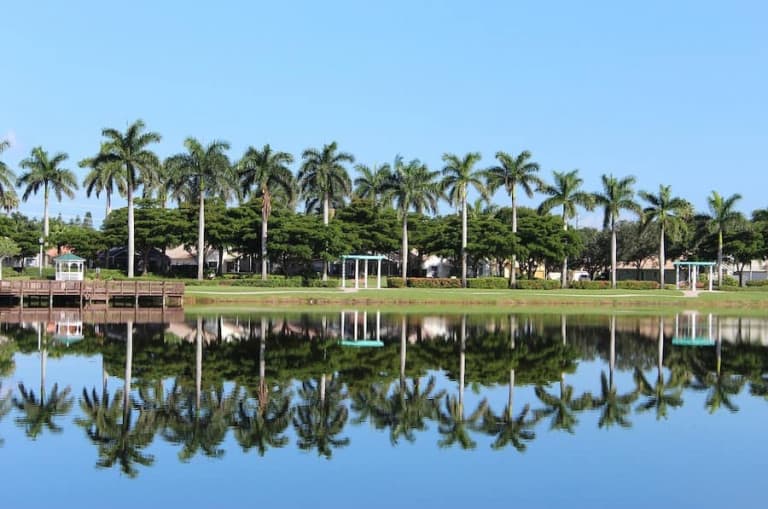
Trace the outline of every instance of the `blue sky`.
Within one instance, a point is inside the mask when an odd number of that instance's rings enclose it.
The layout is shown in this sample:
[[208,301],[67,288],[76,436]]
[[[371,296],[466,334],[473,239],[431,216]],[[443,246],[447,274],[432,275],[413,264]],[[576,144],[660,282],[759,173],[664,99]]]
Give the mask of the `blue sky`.
[[[5,3],[0,20],[0,92],[0,136],[14,143],[1,157],[18,172],[18,163],[35,146],[70,154],[70,168],[82,179],[86,172],[75,163],[97,151],[102,127],[124,128],[137,117],[164,137],[156,149],[161,157],[180,152],[185,137],[229,140],[233,159],[240,157],[247,146],[269,144],[298,156],[303,149],[334,141],[364,164],[391,162],[396,154],[420,159],[439,169],[443,152],[482,152],[481,166],[491,166],[495,152],[530,150],[548,180],[553,170],[579,169],[587,190],[598,190],[602,173],[637,176],[637,189],[656,190],[662,182],[704,211],[709,192],[744,195],[738,207],[745,213],[768,206],[764,173],[768,164],[768,30],[768,4],[759,1],[531,2],[509,1],[411,1],[153,2],[30,1]],[[90,210],[98,223],[103,216],[103,200],[82,199],[52,204],[51,213],[69,219]],[[39,196],[20,206],[23,213],[40,216],[43,202]],[[495,201],[509,204],[500,191]]]

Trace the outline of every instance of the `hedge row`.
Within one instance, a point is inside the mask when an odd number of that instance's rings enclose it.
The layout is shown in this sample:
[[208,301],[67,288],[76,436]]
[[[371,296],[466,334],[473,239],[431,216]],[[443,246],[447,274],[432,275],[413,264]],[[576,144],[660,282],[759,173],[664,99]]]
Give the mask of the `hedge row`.
[[581,280],[579,281],[574,281],[569,283],[569,287],[575,289],[594,290],[605,289],[610,288],[610,281],[603,281]]
[[507,279],[502,277],[484,277],[480,278],[467,279],[468,288],[477,289],[505,289],[509,288],[509,283]]
[[627,280],[623,281],[617,281],[617,288],[621,289],[638,290],[644,290],[659,289],[660,286],[658,282],[652,281],[646,281]]
[[552,290],[557,289],[561,287],[560,281],[554,280],[517,280],[517,288],[525,290]]
[[461,288],[462,284],[461,280],[457,278],[408,278],[407,283],[408,286],[414,288]]
[[768,287],[768,280],[754,280],[750,281],[747,281],[746,284],[747,287]]

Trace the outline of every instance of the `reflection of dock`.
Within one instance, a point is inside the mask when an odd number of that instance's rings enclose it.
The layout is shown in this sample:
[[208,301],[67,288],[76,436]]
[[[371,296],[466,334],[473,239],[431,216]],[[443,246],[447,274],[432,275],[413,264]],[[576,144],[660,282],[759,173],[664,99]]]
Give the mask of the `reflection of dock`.
[[46,322],[80,321],[84,323],[125,323],[129,321],[139,324],[146,323],[159,323],[180,322],[184,320],[184,313],[182,308],[112,308],[90,309],[73,309],[23,308],[17,307],[15,308],[0,308],[0,323],[13,324],[25,323]]
[[25,299],[30,302],[35,299],[38,303],[47,303],[50,308],[54,307],[55,299],[59,300],[64,299],[78,301],[81,306],[99,305],[108,306],[119,301],[131,303],[138,308],[141,300],[151,300],[159,303],[162,307],[171,306],[181,306],[184,293],[184,284],[178,282],[129,280],[125,281],[63,281],[41,280],[11,280],[9,281],[0,281],[0,297],[14,300],[23,306]]
[[697,311],[690,311],[675,315],[675,333],[672,339],[672,344],[679,346],[711,346],[715,344],[715,338],[713,328],[713,313],[708,313],[705,320],[700,320]]
[[[372,333],[369,338],[368,329],[368,315],[367,311],[359,312],[357,310],[349,312],[352,314],[352,326],[353,332],[351,337],[345,335],[346,331],[345,322],[347,311],[342,311],[340,317],[340,343],[342,346],[363,347],[381,347],[385,345],[381,340],[381,315],[380,311],[376,311],[375,318],[375,327],[374,331],[375,337]],[[362,336],[359,338],[359,318],[362,314]]]

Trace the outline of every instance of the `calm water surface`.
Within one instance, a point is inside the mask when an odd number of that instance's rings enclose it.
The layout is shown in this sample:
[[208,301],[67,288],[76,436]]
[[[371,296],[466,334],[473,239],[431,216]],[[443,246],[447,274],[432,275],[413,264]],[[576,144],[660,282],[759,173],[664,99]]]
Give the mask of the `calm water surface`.
[[267,507],[453,507],[498,506],[645,507],[649,506],[764,507],[762,483],[768,463],[768,320],[689,313],[662,317],[557,315],[398,315],[359,310],[321,314],[290,312],[228,316],[140,315],[102,316],[56,311],[50,314],[0,313],[0,460],[4,507],[161,507],[218,507],[242,503]]

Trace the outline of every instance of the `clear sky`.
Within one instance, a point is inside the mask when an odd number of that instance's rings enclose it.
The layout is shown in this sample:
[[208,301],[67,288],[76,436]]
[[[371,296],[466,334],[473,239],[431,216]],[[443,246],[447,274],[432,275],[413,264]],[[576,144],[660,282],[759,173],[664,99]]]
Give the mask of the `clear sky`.
[[[66,152],[80,181],[86,172],[76,162],[98,151],[102,127],[124,128],[138,117],[164,137],[156,149],[161,157],[182,151],[185,136],[230,141],[230,157],[239,158],[247,146],[268,144],[299,156],[303,149],[334,141],[364,164],[391,162],[396,154],[420,159],[439,169],[443,152],[481,151],[481,165],[491,166],[495,152],[530,150],[548,180],[553,170],[579,169],[589,191],[598,190],[601,174],[636,175],[639,189],[655,191],[662,182],[703,211],[710,191],[743,194],[739,207],[744,213],[767,206],[768,130],[768,3],[761,1],[510,1],[296,1],[262,2],[130,1],[6,1],[0,10],[0,136],[14,143],[1,157],[18,173],[18,163],[35,146]],[[52,206],[51,213],[68,219],[91,211],[98,224],[103,217],[103,200],[81,198]],[[41,196],[21,205],[22,213],[41,216]],[[495,201],[509,204],[500,191]]]

